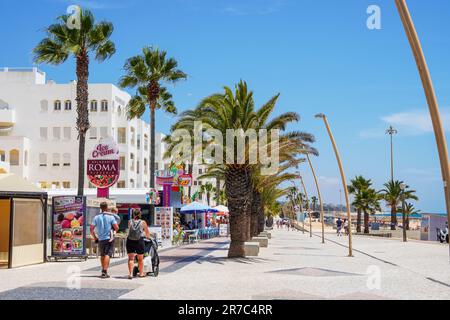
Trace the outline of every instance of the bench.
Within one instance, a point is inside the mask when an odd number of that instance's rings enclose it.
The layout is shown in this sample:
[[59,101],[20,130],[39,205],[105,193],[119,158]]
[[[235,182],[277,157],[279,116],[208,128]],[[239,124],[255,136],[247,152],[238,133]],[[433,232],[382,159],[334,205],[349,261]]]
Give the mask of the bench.
[[244,245],[245,251],[245,255],[248,256],[258,256],[259,252],[259,243],[253,242],[245,242]]
[[253,237],[251,241],[250,239],[250,242],[256,242],[258,243],[260,247],[264,247],[264,248],[268,247],[268,237]]
[[260,233],[259,236],[260,237],[268,237],[266,238],[271,239],[271,233],[267,231],[264,231]]

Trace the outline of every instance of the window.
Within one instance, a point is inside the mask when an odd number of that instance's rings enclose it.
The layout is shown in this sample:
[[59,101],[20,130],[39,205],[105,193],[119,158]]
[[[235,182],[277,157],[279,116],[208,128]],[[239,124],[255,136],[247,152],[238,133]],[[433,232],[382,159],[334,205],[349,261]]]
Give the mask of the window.
[[117,186],[117,188],[123,188],[121,189],[125,188],[125,181],[118,181]]
[[52,166],[55,167],[59,167],[60,165],[60,154],[56,153],[54,153],[52,159],[53,159]]
[[10,166],[19,166],[19,150],[15,149],[13,150],[11,150],[9,154],[10,160]]
[[147,176],[148,172],[148,161],[145,157],[144,160],[144,174],[146,174]]
[[47,154],[43,153],[42,153],[40,154],[39,155],[39,159],[40,167],[47,167]]
[[134,155],[132,152],[130,155],[130,162],[131,162],[130,166],[130,170],[133,171],[134,171]]
[[59,189],[60,187],[60,183],[58,181],[54,181],[53,183],[52,181],[52,188],[54,188]]
[[126,144],[126,128],[118,128],[118,143],[121,144]]
[[28,151],[25,151],[24,154],[24,165],[27,166],[28,166]]
[[66,100],[68,101],[65,101],[65,106],[64,110],[68,111],[72,110],[72,102],[70,100]]
[[57,100],[54,102],[54,111],[61,111],[61,101]]
[[108,110],[108,101],[104,100],[101,102],[101,111],[103,112],[107,112]]
[[97,112],[98,108],[98,104],[96,100],[92,100],[94,101],[91,101],[90,106],[90,111],[93,112]]
[[47,112],[48,110],[48,101],[46,100],[42,100],[40,104],[41,104],[41,112]]
[[134,147],[135,143],[135,130],[132,126],[130,130],[131,136],[131,145],[133,145]]
[[134,179],[130,179],[130,188],[134,188],[135,187],[135,183]]
[[95,127],[91,127],[89,131],[90,131],[90,139],[92,140],[96,140],[97,138],[97,128]]
[[141,142],[141,137],[138,133],[137,138],[137,149],[140,150]]
[[149,141],[148,136],[146,133],[144,136],[144,150],[147,151],[148,151],[148,147]]
[[6,160],[6,154],[4,150],[0,150],[0,161],[5,162]]
[[101,127],[100,130],[100,138],[106,138],[108,135],[108,128],[106,127]]
[[122,113],[122,107],[120,106],[118,106],[118,116],[121,117]]
[[198,170],[199,174],[202,174],[204,172],[202,171],[204,170],[200,169]]
[[64,189],[70,189],[71,184],[69,184],[71,183],[67,181],[63,181],[62,184]]
[[43,189],[47,189],[47,182],[43,181],[40,181],[39,184],[40,188]]
[[201,186],[202,186],[202,181],[198,181],[198,185]]
[[136,173],[139,174],[140,172],[140,162],[141,161],[137,160],[136,165]]
[[120,156],[120,170],[125,170],[126,166],[125,165],[126,160],[125,156]]
[[71,155],[69,153],[65,153],[64,155],[63,153],[63,166],[66,167],[70,167],[71,163]]
[[42,128],[41,126],[40,131],[40,138],[43,140],[47,140],[48,136],[48,128]]
[[64,127],[63,131],[64,139],[66,140],[70,140],[71,138],[71,127]]
[[53,139],[58,140],[60,140],[61,136],[61,128],[57,127],[54,127],[53,130]]

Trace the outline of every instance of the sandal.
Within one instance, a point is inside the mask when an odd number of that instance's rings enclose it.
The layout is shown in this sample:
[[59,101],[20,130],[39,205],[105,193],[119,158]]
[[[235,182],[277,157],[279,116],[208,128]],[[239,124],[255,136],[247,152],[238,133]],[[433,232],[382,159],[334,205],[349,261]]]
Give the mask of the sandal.
[[139,278],[145,278],[146,277],[145,273],[144,275],[139,275]]
[[133,279],[133,276],[132,275],[128,275],[128,279],[131,280]]

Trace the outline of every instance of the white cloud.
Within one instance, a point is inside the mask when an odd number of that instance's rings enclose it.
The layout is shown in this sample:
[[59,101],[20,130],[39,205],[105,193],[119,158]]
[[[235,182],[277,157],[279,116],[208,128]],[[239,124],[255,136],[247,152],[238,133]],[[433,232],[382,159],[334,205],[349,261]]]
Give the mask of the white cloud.
[[[394,113],[380,118],[387,125],[392,125],[403,135],[419,135],[433,133],[433,128],[430,115],[428,109],[424,108],[425,109],[417,109],[406,112]],[[379,138],[385,136],[385,132],[386,128],[379,126],[381,127],[362,130],[358,135],[362,138]],[[450,108],[441,108],[441,117],[445,131],[450,131]]]

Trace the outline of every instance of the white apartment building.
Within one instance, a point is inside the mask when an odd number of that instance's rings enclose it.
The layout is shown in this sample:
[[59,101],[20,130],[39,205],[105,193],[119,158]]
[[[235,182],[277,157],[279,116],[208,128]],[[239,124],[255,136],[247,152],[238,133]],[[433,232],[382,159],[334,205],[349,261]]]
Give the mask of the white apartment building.
[[[76,124],[76,81],[60,84],[46,79],[46,74],[35,68],[26,69],[4,68],[0,70],[0,172],[12,172],[46,189],[68,189],[77,187],[78,161],[78,145]],[[121,160],[121,176],[115,188],[145,189],[149,187],[150,167],[149,151],[150,147],[150,129],[147,123],[139,119],[128,120],[126,116],[126,106],[131,96],[112,84],[89,84],[89,105],[91,129],[87,132],[86,157],[101,137],[112,136],[119,145]],[[162,158],[165,146],[161,142],[163,135],[158,133],[156,139],[157,146],[156,156],[157,168],[162,169],[168,164]],[[86,178],[85,188],[90,187]]]

